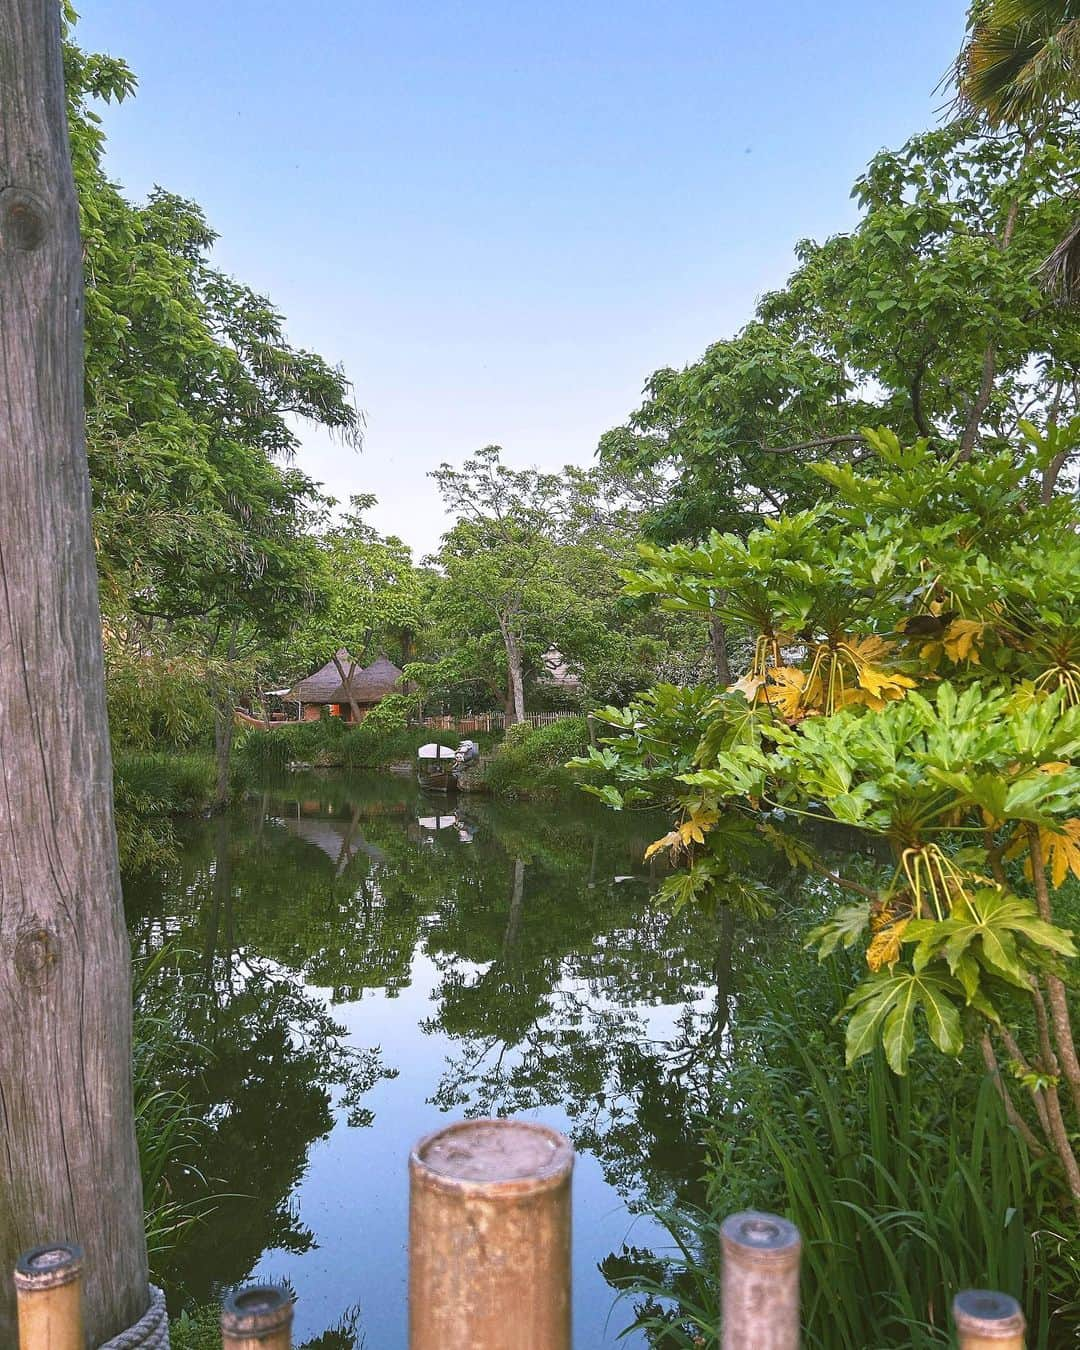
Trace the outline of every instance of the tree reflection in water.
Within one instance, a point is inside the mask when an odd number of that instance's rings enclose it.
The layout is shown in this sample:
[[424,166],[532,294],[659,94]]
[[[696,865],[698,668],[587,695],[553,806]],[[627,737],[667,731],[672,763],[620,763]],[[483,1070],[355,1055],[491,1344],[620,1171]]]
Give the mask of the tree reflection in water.
[[[175,1301],[201,1300],[248,1276],[265,1250],[302,1255],[318,1241],[295,1207],[312,1144],[327,1137],[340,1116],[359,1129],[372,1125],[371,1089],[391,1076],[410,1076],[410,1062],[385,1063],[377,1044],[356,1045],[330,1010],[377,990],[392,998],[410,988],[420,956],[436,968],[434,993],[416,1036],[447,1039],[451,1048],[428,1092],[428,1104],[456,1114],[482,1115],[553,1109],[563,1117],[578,1148],[591,1153],[631,1208],[694,1199],[702,1165],[699,1120],[729,1032],[733,931],[730,918],[663,914],[650,903],[652,881],[639,859],[663,824],[652,817],[611,815],[580,799],[558,805],[502,804],[476,798],[424,800],[407,781],[385,777],[353,781],[308,775],[268,789],[231,815],[187,828],[181,860],[163,874],[131,879],[125,891],[135,951],[143,956],[171,943],[170,957],[148,986],[145,1011],[170,1027],[168,1086],[183,1085],[206,1128],[198,1143],[198,1166],[217,1197],[208,1220],[177,1247],[160,1271]],[[360,1339],[356,1317],[314,1344],[352,1347]],[[178,1168],[174,1183],[180,1196],[202,1184]],[[587,1253],[594,1266],[610,1253]]]

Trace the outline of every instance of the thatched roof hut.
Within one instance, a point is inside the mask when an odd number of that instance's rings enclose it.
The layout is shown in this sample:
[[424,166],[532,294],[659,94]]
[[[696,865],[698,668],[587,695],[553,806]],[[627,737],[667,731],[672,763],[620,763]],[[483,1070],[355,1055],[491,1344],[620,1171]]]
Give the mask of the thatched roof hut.
[[403,680],[403,672],[384,655],[380,655],[372,664],[354,673],[347,683],[339,679],[326,702],[344,705],[351,702],[368,707],[379,702],[388,695],[398,690]]
[[[301,680],[282,697],[286,700],[303,704],[324,705],[338,701],[330,696],[341,683],[342,677],[335,660],[331,659],[323,667]],[[356,664],[354,659],[344,647],[337,650],[336,657],[347,674]]]

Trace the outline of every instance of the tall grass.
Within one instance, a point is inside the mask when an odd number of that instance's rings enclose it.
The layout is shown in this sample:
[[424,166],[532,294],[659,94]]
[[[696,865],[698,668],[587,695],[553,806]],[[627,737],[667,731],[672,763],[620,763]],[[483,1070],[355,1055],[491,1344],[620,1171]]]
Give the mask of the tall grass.
[[[194,1112],[184,1090],[166,1085],[168,1068],[182,1051],[174,1019],[151,1008],[149,995],[156,977],[175,957],[167,946],[148,959],[137,963],[134,972],[133,1072],[136,1134],[140,1162],[147,1241],[151,1267],[182,1240],[186,1232],[209,1212],[214,1200],[198,1166],[199,1154],[206,1127],[201,1117]],[[181,1173],[187,1183],[193,1177],[200,1183],[194,1199],[177,1199],[174,1185]],[[190,1194],[190,1186],[185,1183],[184,1192]]]
[[628,1283],[638,1301],[636,1323],[657,1347],[709,1346],[718,1343],[718,1226],[725,1215],[746,1208],[767,1209],[792,1219],[802,1232],[804,1344],[824,1350],[865,1350],[869,1347],[934,1347],[952,1345],[948,1313],[956,1290],[967,1287],[992,1287],[1019,1297],[1028,1317],[1030,1350],[1076,1343],[1080,1247],[1074,1218],[1048,1165],[1031,1157],[1019,1136],[1009,1127],[993,1086],[974,1065],[925,1056],[904,1080],[892,1075],[880,1053],[856,1071],[845,1070],[838,1036],[826,1030],[798,997],[780,992],[770,1013],[742,1031],[744,1049],[707,1124],[710,1157],[706,1206],[661,1215],[676,1243],[676,1254]]

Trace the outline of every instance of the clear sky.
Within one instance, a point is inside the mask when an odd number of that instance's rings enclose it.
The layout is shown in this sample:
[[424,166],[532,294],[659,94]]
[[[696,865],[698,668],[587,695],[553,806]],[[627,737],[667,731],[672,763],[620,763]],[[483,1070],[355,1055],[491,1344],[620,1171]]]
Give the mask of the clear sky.
[[965,0],[667,0],[552,0],[534,5],[512,0],[183,0],[81,0],[80,44],[127,58],[141,81],[137,98],[106,114],[109,173],[138,198],[156,183],[199,201],[220,234],[216,263],[269,296],[287,316],[290,339],[344,365],[368,420],[365,448],[358,455],[307,429],[298,463],[337,497],[372,490],[381,500],[372,522],[427,552],[445,525],[429,469],[496,442],[515,465],[587,463],[602,432],[624,420],[656,367],[683,364],[748,320],[757,295],[785,281],[798,238],[823,236],[852,224],[851,184],[873,152],[933,123],[942,99],[933,90],[961,41]]

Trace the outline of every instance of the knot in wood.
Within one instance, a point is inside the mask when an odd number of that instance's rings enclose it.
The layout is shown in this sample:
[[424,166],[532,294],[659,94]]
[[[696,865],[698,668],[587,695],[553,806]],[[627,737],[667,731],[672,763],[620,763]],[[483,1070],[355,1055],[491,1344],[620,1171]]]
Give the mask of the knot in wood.
[[59,945],[55,935],[48,929],[39,925],[33,925],[21,931],[16,941],[15,954],[16,971],[21,982],[31,987],[43,988],[48,984],[59,958]]
[[46,236],[48,225],[48,214],[44,203],[30,191],[15,187],[9,187],[0,191],[0,249],[28,252],[38,248]]

